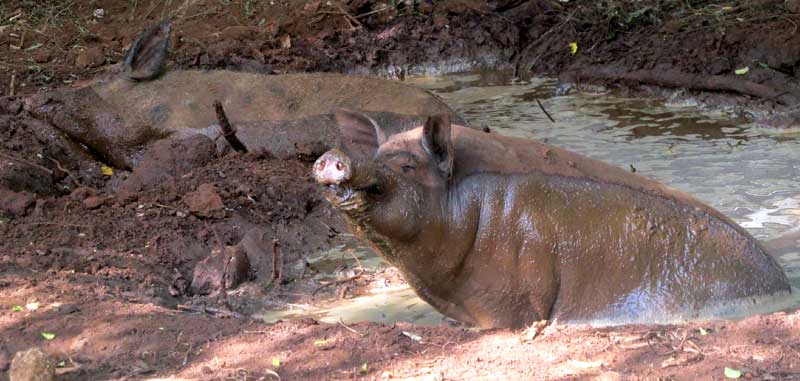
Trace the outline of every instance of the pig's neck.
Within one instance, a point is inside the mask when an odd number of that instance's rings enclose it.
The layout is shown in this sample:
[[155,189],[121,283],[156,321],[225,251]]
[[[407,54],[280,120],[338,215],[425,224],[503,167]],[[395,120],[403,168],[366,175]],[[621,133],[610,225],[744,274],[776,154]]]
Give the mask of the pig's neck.
[[475,322],[461,307],[447,300],[449,296],[442,293],[440,280],[448,278],[448,269],[455,266],[448,264],[451,260],[460,261],[450,256],[456,252],[447,252],[448,255],[440,255],[443,242],[445,247],[448,242],[440,240],[445,234],[443,213],[446,205],[446,200],[435,196],[428,199],[426,205],[429,205],[423,228],[415,236],[401,240],[392,237],[392,232],[383,233],[376,228],[368,213],[357,213],[345,214],[345,218],[356,236],[367,242],[389,262],[400,269],[408,283],[422,299],[444,314],[468,322]]

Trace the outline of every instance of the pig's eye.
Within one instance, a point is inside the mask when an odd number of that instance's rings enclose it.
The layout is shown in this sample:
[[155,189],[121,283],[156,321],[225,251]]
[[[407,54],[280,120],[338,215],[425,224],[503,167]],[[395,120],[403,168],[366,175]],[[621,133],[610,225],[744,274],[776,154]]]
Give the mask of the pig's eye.
[[407,174],[413,172],[415,169],[416,168],[412,165],[403,165],[402,164],[401,169],[404,174]]

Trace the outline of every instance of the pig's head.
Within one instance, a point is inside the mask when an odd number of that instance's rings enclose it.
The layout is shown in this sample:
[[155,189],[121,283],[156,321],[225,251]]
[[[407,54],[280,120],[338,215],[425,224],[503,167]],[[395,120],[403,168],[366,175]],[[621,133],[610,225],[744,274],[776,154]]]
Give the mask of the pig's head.
[[338,110],[335,115],[340,127],[344,148],[359,146],[361,150],[369,146],[374,154],[372,160],[355,160],[341,150],[335,149],[323,154],[316,162],[313,169],[313,175],[316,181],[325,187],[325,196],[334,207],[345,214],[351,221],[362,227],[394,240],[408,241],[418,236],[422,230],[428,230],[438,222],[442,208],[441,203],[453,172],[453,146],[450,134],[450,123],[447,116],[431,116],[424,125],[405,132],[389,136],[383,128],[364,114],[348,110]]

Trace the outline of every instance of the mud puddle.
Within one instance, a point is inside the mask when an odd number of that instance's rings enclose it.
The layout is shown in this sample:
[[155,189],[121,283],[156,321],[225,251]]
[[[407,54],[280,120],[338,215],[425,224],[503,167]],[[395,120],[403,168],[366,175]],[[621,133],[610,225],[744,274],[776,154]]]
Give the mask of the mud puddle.
[[[644,99],[616,97],[610,94],[581,92],[563,96],[554,96],[557,84],[553,78],[535,78],[525,81],[514,81],[504,73],[488,72],[447,76],[407,78],[406,81],[434,91],[475,126],[488,126],[495,133],[540,140],[637,172],[694,195],[733,219],[766,245],[783,266],[794,288],[800,288],[800,149],[800,134],[759,129],[722,112],[708,112],[698,109],[692,100],[671,103]],[[390,323],[401,321],[424,325],[441,324],[442,316],[415,296],[408,287],[373,287],[366,295],[298,307],[288,311],[266,311],[258,316],[271,321],[293,316],[312,316],[327,322],[372,321]],[[325,273],[325,265],[345,257],[345,250],[355,250],[365,268],[375,269],[387,266],[368,248],[351,241],[341,247],[319,255],[315,260]],[[800,292],[795,292],[791,298],[746,308],[745,314],[763,313],[797,307],[800,303]],[[537,102],[537,98],[555,121],[551,122]],[[742,310],[725,315],[741,318]]]

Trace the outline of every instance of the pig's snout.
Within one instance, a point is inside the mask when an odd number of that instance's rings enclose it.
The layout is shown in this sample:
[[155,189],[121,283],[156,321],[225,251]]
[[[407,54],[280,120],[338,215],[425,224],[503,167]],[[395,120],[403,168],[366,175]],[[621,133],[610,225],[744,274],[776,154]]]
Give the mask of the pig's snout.
[[319,184],[326,185],[339,185],[351,179],[352,171],[352,164],[349,158],[342,152],[338,150],[331,150],[319,157],[314,164],[313,173],[314,178]]

